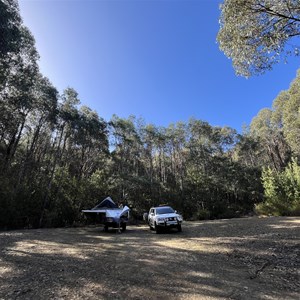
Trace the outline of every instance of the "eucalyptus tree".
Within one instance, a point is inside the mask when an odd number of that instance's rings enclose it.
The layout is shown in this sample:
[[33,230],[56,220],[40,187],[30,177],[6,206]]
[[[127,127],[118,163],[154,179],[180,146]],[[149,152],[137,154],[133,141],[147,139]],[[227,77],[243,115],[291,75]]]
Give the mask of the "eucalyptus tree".
[[19,52],[19,46],[21,34],[20,33],[20,28],[22,25],[22,21],[20,15],[19,8],[17,0],[2,0],[0,3],[0,37],[1,35],[0,44],[0,60],[4,57],[9,53],[15,53]]
[[48,150],[48,157],[46,166],[44,168],[45,178],[43,183],[44,189],[38,225],[39,227],[43,226],[45,214],[51,204],[51,194],[53,191],[53,184],[64,177],[68,180],[70,178],[68,170],[70,163],[74,157],[71,139],[74,133],[74,127],[78,119],[78,106],[81,102],[78,98],[78,94],[73,88],[66,88],[64,91],[58,104],[57,118],[51,134],[51,145]]
[[[49,208],[52,223],[60,225],[70,224],[75,220],[80,219],[80,210],[88,205],[93,205],[102,198],[104,193],[103,184],[96,186],[96,179],[101,174],[99,171],[103,170],[106,166],[108,150],[108,144],[106,128],[106,122],[99,117],[97,113],[86,106],[77,107],[77,93],[73,90],[67,89],[64,96],[68,95],[63,107],[66,119],[60,120],[58,129],[64,128],[64,135],[60,140],[61,132],[57,134],[57,147],[60,142],[60,146],[53,158],[56,163],[53,167],[53,176],[50,182],[48,200],[44,206]],[[106,182],[105,177],[100,178]],[[71,105],[72,102],[75,106]]]
[[108,152],[107,123],[94,111],[86,106],[80,106],[80,101],[78,97],[78,93],[72,88],[66,88],[61,96],[57,108],[56,121],[51,128],[52,130],[45,168],[45,179],[43,200],[39,223],[40,227],[46,222],[62,225],[72,223],[72,220],[79,218],[79,213],[83,206],[85,201],[89,203],[98,200],[97,195],[104,192],[97,190],[93,183],[98,176],[93,176],[106,165]]
[[299,113],[300,103],[300,96],[299,92],[300,88],[300,74],[299,70],[297,76],[291,84],[288,90],[280,92],[273,102],[272,109],[267,108],[260,111],[256,117],[252,119],[250,134],[261,146],[261,152],[258,158],[262,158],[260,164],[261,166],[266,165],[270,166],[270,162],[277,170],[283,169],[291,159],[291,156],[300,157],[300,117]]
[[149,207],[156,204],[155,201],[157,201],[157,194],[160,195],[161,193],[158,177],[162,174],[158,172],[157,173],[155,160],[157,155],[159,155],[157,152],[158,148],[157,147],[157,142],[159,133],[159,129],[155,125],[151,124],[148,124],[143,126],[140,132],[141,141],[143,146],[142,149],[142,162],[144,170],[143,175],[147,183],[144,187],[145,191],[145,196],[146,200],[145,201]]
[[195,163],[193,166],[198,173],[204,173],[209,170],[210,166],[210,159],[212,155],[213,151],[211,143],[212,128],[207,122],[199,120],[191,119],[188,125],[190,138],[189,136],[189,145],[188,145],[190,153],[190,157],[192,158]]
[[147,124],[149,125],[144,126],[142,131],[141,134],[142,142],[144,146],[143,149],[143,154],[145,170],[147,174],[147,176],[151,184],[153,183],[154,179],[154,159],[156,144],[156,139],[158,132],[157,128],[152,124]]
[[156,172],[155,170],[157,180],[160,182],[160,187],[163,187],[168,181],[170,165],[170,159],[168,155],[168,151],[169,139],[170,138],[168,128],[162,127],[157,127],[156,133],[154,137],[154,141],[156,150],[155,161],[156,161],[155,166]]
[[76,169],[76,173],[78,178],[87,177],[94,173],[97,169],[102,167],[101,162],[104,158],[108,151],[108,145],[106,125],[105,121],[102,119],[100,119],[97,113],[86,106],[82,106],[79,110],[79,115],[78,124],[75,126],[74,131],[73,143],[75,148],[76,162],[73,166],[74,169]]
[[[79,119],[79,111],[78,106],[80,105],[80,101],[78,97],[78,93],[74,89],[69,87],[64,90],[60,98],[58,109],[58,114],[57,123],[54,129],[54,147],[55,147],[53,164],[55,169],[57,164],[63,166],[69,163],[68,158],[71,158],[72,144],[71,139],[74,133],[74,129],[78,123]],[[67,153],[69,149],[70,153]]]
[[183,207],[183,200],[185,196],[185,192],[186,162],[188,154],[187,145],[187,125],[182,122],[178,122],[170,125],[166,128],[166,139],[167,137],[166,150],[168,159],[167,172],[167,182],[169,190],[173,193],[174,201],[178,207]]
[[188,158],[186,162],[186,175],[187,189],[186,193],[185,209],[193,212],[195,218],[227,217],[231,217],[252,209],[254,202],[259,200],[260,193],[255,193],[259,179],[259,173],[255,172],[255,168],[248,167],[240,162],[241,156],[237,156],[237,147],[240,147],[241,141],[241,137],[234,129],[227,127],[214,127],[203,121],[191,119],[188,125],[189,130],[187,146],[188,152]]
[[[27,200],[27,195],[33,191],[24,182],[20,185],[22,174],[25,159],[26,147],[24,141],[24,137],[30,126],[30,119],[34,111],[37,111],[36,100],[38,97],[34,94],[40,89],[36,87],[40,81],[40,76],[37,63],[39,56],[36,50],[34,38],[28,29],[24,26],[19,13],[18,1],[4,0],[0,2],[0,108],[0,166],[1,170],[0,177],[0,194],[1,206],[5,212],[0,217],[5,217],[10,224],[13,222],[10,214],[13,210],[22,213],[22,203]],[[16,223],[18,218],[16,213]]]
[[[48,79],[39,74],[32,81],[31,92],[25,90],[24,94],[16,92],[19,98],[7,98],[6,112],[15,107],[15,117],[22,116],[21,123],[18,118],[11,123],[12,127],[4,126],[2,140],[5,146],[6,138],[9,142],[5,149],[4,156],[6,160],[6,164],[2,169],[5,177],[9,177],[9,183],[3,184],[10,186],[9,192],[2,196],[11,200],[1,207],[6,207],[8,216],[13,209],[17,222],[18,218],[26,218],[26,222],[36,222],[34,214],[37,212],[40,206],[40,200],[43,195],[44,182],[45,178],[42,170],[46,167],[45,161],[50,144],[52,129],[55,122],[57,99],[57,91],[51,84]],[[13,135],[10,131],[15,128]]]
[[198,217],[205,212],[209,214],[211,209],[210,204],[215,201],[214,188],[215,184],[213,182],[214,178],[212,176],[212,167],[213,151],[211,143],[212,132],[213,130],[211,126],[206,122],[199,120],[191,119],[188,124],[189,138],[187,147],[189,152],[187,163],[187,179],[189,190],[189,194],[188,196],[189,200],[186,205],[187,208],[195,213],[194,217]]
[[232,61],[234,67],[237,74],[248,77],[252,75],[259,74],[271,69],[274,64],[279,62],[283,57],[285,60],[288,55],[299,55],[299,39],[294,39],[300,35],[300,5],[298,0],[225,0],[221,6],[220,27],[217,39],[221,49]]
[[300,157],[300,71],[299,69],[296,77],[291,84],[288,90],[282,93],[275,99],[274,104],[277,108],[277,110],[281,112],[282,116],[282,121],[281,119],[283,133],[286,140],[291,149],[294,156]]
[[[55,125],[57,113],[57,102],[58,92],[48,80],[40,74],[33,88],[32,104],[32,108],[27,117],[23,134],[20,142],[20,146],[15,161],[19,166],[16,176],[17,181],[13,190],[15,194],[19,209],[22,211],[22,215],[27,217],[28,225],[37,226],[42,205],[42,200],[48,192],[48,179],[49,173],[47,172],[48,162],[50,158],[50,154],[52,135],[53,129]],[[21,194],[23,196],[17,196]]]
[[257,116],[253,118],[250,127],[251,134],[259,143],[261,147],[261,152],[257,159],[261,158],[261,166],[267,165],[271,166],[277,170],[284,168],[290,158],[290,153],[289,148],[284,138],[282,129],[278,126],[278,122],[274,122],[273,112],[271,109],[265,108],[260,111]]
[[19,184],[24,181],[24,177],[28,171],[27,178],[29,182],[32,178],[29,174],[35,171],[37,178],[44,166],[45,168],[45,162],[51,143],[53,129],[56,123],[57,111],[58,92],[53,86],[47,78],[39,74],[32,89],[31,102],[32,100],[32,106],[26,120],[25,127],[21,140],[23,154],[19,161],[20,165],[20,170],[18,182]]
[[260,168],[262,164],[262,162],[260,159],[262,148],[257,138],[251,135],[249,127],[244,130],[243,134],[242,134],[238,136],[238,140],[234,148],[233,155],[233,159],[238,162],[243,166],[247,168]]
[[110,125],[110,131],[111,139],[110,137],[112,152],[111,154],[112,158],[112,169],[111,186],[112,190],[121,201],[131,202],[133,204],[140,190],[139,184],[140,174],[143,168],[141,160],[142,146],[141,138],[137,131],[136,124],[136,120],[134,116],[131,116],[127,119],[120,118],[114,115],[109,123]]
[[37,61],[39,57],[35,47],[35,42],[33,37],[29,31],[25,28],[22,28],[21,43],[19,52],[11,54],[9,61],[9,67],[5,73],[5,81],[0,90],[0,142],[3,148],[4,154],[4,158],[8,164],[13,157],[20,141],[28,115],[32,110],[34,106],[34,87],[39,79],[39,74]]
[[19,10],[18,1],[16,0],[2,0],[0,3],[0,66],[0,90],[4,87],[7,75],[9,68],[9,64],[11,56],[19,53],[21,44],[22,29],[23,25]]

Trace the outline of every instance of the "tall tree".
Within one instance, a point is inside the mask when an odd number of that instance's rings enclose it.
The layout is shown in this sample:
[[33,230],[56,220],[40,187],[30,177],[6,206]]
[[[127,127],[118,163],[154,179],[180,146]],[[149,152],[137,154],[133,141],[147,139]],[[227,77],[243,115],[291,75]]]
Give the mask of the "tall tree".
[[288,143],[291,148],[294,155],[300,158],[300,70],[298,70],[297,76],[291,84],[283,100],[281,96],[283,108],[282,120],[283,128],[284,135]]
[[286,141],[283,135],[283,130],[278,126],[278,122],[274,122],[273,111],[270,109],[265,108],[260,111],[257,116],[253,118],[250,128],[251,128],[251,134],[260,144],[261,148],[260,155],[257,156],[257,159],[261,158],[261,166],[271,166],[277,170],[283,169],[286,165],[290,158],[290,151]]
[[19,51],[21,35],[20,29],[22,25],[22,21],[20,16],[18,2],[17,0],[0,0],[0,37],[1,35],[0,42],[0,59],[2,59],[9,53],[18,53]]
[[13,158],[22,134],[28,115],[34,106],[34,91],[36,91],[35,85],[39,82],[40,75],[37,62],[39,57],[38,53],[35,47],[35,41],[31,33],[26,27],[23,26],[19,28],[20,37],[18,52],[9,52],[0,59],[0,134],[0,144],[4,151],[4,157],[8,165],[10,160]]
[[110,122],[111,134],[111,147],[113,148],[112,155],[113,162],[112,179],[112,184],[114,192],[121,201],[131,202],[131,204],[135,203],[135,198],[139,193],[138,180],[141,168],[141,158],[140,158],[142,150],[141,140],[135,125],[136,119],[132,116],[127,119],[120,118],[114,115]]
[[300,5],[298,0],[225,0],[221,7],[220,28],[217,39],[221,49],[228,57],[232,59],[233,65],[237,74],[248,77],[252,75],[259,74],[271,69],[274,64],[279,62],[282,57],[286,58],[289,54],[299,55],[299,50],[298,46],[291,43],[296,42],[299,44],[299,40],[292,39],[300,35]]

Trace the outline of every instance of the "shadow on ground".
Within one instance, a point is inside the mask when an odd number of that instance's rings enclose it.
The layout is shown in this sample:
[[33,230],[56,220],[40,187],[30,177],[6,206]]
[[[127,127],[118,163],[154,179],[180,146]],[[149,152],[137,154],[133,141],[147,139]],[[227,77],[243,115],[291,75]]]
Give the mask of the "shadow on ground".
[[127,232],[120,235],[114,231],[105,232],[99,227],[32,230],[0,232],[0,299],[214,299],[298,299],[300,287],[299,282],[299,240],[300,218],[248,218],[198,222],[186,222],[181,233],[173,232],[157,235],[145,226],[129,226]]

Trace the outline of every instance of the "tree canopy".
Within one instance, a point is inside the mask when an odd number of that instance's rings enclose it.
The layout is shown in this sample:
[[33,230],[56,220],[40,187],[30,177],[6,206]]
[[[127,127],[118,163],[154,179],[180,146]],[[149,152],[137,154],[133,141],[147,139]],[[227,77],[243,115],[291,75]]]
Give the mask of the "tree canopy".
[[300,0],[225,0],[221,6],[220,29],[217,38],[220,48],[228,58],[232,59],[234,68],[237,74],[247,77],[263,73],[271,69],[273,65],[290,55],[299,55],[299,49],[297,46],[295,38],[300,35]]
[[21,34],[21,18],[19,12],[18,2],[15,0],[2,0],[0,3],[0,37],[1,35],[0,42],[0,59],[9,52],[16,52],[19,50]]
[[[71,225],[84,221],[81,209],[91,207],[108,195],[131,206],[133,214],[137,217],[154,205],[167,202],[183,213],[184,217],[195,219],[233,217],[248,213],[263,200],[263,186],[265,191],[265,203],[256,207],[263,212],[281,214],[300,214],[300,190],[299,186],[300,136],[300,72],[288,90],[281,92],[274,101],[272,108],[261,110],[251,123],[247,132],[239,134],[232,128],[212,126],[205,121],[192,119],[187,122],[180,122],[164,127],[147,124],[142,119],[131,116],[126,119],[114,115],[108,123],[89,107],[82,105],[77,92],[72,88],[67,88],[60,94],[47,78],[40,73],[37,61],[38,55],[33,37],[20,18],[16,1],[0,1],[0,15],[8,15],[4,31],[17,19],[19,34],[4,40],[0,60],[0,228],[59,226]],[[14,48],[14,38],[18,47]]]

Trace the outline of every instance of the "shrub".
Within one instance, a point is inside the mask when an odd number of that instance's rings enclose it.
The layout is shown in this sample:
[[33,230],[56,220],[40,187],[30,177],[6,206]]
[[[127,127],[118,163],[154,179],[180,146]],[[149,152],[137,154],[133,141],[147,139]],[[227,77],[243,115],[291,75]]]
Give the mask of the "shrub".
[[262,178],[264,189],[264,196],[265,200],[261,203],[256,206],[256,210],[259,214],[263,214],[279,216],[283,216],[300,215],[300,167],[298,164],[296,159],[292,159],[292,160],[285,169],[281,172],[277,172],[269,168],[265,168],[262,174]]

